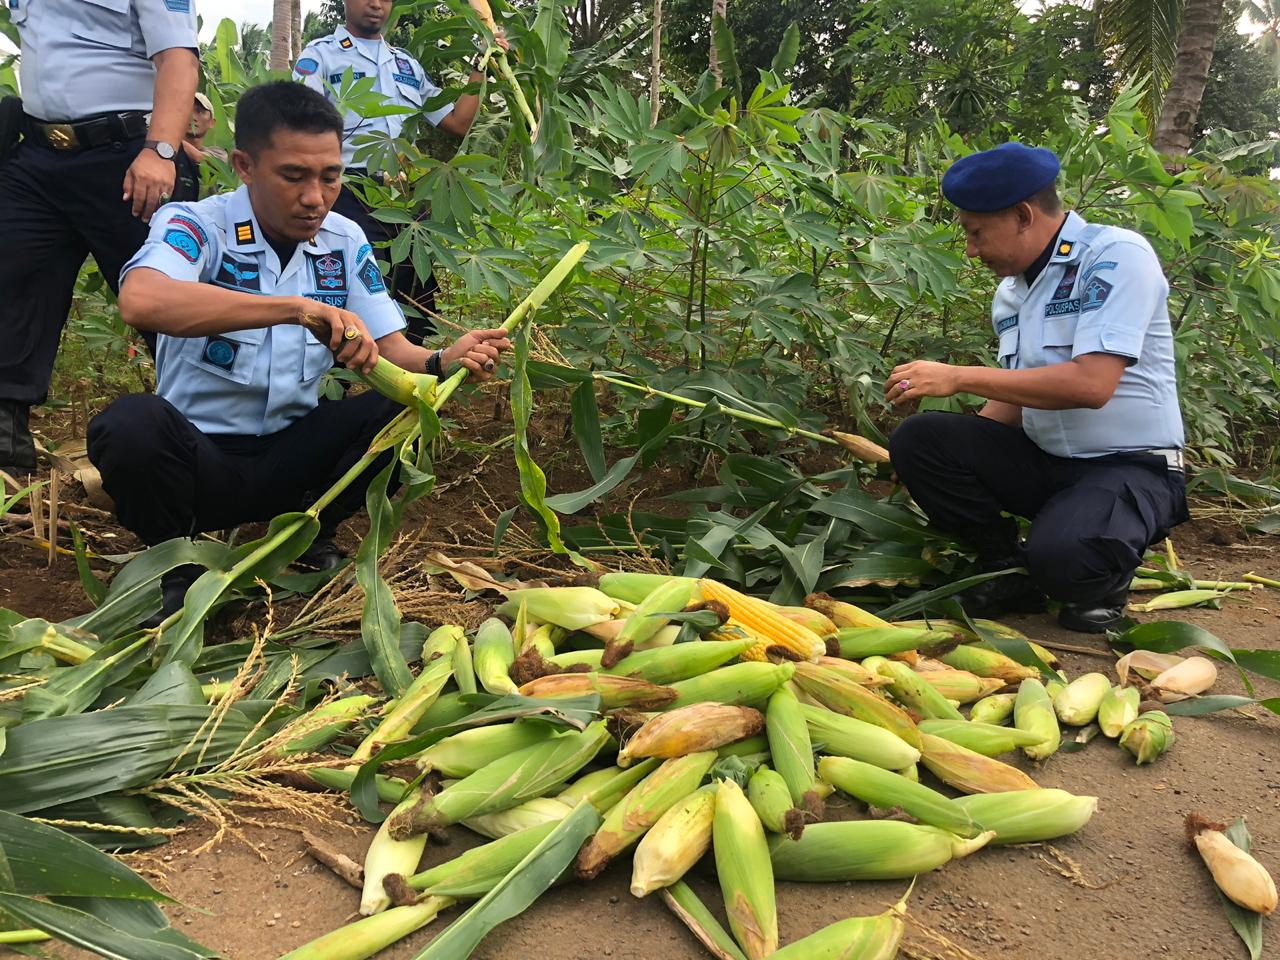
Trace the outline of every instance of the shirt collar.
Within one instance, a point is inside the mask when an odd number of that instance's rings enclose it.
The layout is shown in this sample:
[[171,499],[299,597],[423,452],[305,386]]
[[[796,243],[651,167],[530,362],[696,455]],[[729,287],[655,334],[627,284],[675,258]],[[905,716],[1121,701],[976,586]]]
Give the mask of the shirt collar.
[[[390,58],[390,48],[384,37],[377,41],[377,58],[370,58],[366,52],[367,42],[364,38],[358,38],[351,34],[344,24],[338,27],[334,35],[338,39],[339,45],[345,49],[352,50],[367,59],[374,59],[375,63],[381,64]],[[348,42],[349,46],[344,46],[344,40]]]

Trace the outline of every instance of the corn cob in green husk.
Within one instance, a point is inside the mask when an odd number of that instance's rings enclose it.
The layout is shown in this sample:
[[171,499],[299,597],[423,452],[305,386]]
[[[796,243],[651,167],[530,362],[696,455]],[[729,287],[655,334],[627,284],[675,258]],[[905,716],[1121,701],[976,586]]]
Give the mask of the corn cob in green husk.
[[416,806],[391,818],[391,835],[400,840],[435,827],[446,826],[466,818],[510,808],[526,800],[543,795],[566,781],[591,761],[610,738],[603,721],[597,721],[580,732],[563,734],[543,743],[534,744],[495,761]]
[[1103,697],[1099,706],[1097,720],[1103,734],[1112,739],[1118,738],[1126,726],[1137,718],[1140,709],[1141,695],[1136,687],[1117,687],[1110,689]]
[[820,820],[826,811],[817,791],[816,770],[811,740],[801,705],[789,685],[783,685],[770,697],[765,719],[765,726],[773,767],[783,778],[791,795],[793,807],[801,815],[800,830],[807,819]]
[[992,757],[1039,742],[1036,734],[1009,727],[974,721],[962,721],[929,719],[921,722],[919,726],[922,735],[927,734],[942,738],[988,757]]
[[920,822],[962,837],[973,837],[980,832],[971,819],[953,800],[938,792],[898,774],[853,759],[841,757],[825,757],[819,762],[818,769],[821,778],[843,792],[873,806],[889,809],[899,807]]
[[472,653],[473,666],[477,681],[489,693],[499,696],[516,692],[517,686],[510,678],[509,672],[516,656],[512,633],[503,622],[496,618],[490,618],[481,624],[475,636]]
[[412,757],[422,772],[436,771],[448,778],[462,778],[517,750],[550,740],[557,732],[550,724],[532,720],[522,720],[509,723],[469,729],[447,737]]
[[715,787],[709,784],[697,789],[665,812],[640,840],[633,857],[631,892],[635,897],[644,897],[655,890],[667,887],[679,880],[710,849],[715,807]]
[[279,960],[367,960],[383,949],[400,940],[434,920],[440,911],[453,905],[451,898],[434,896],[413,905],[398,907],[357,921],[330,932],[282,956]]
[[673,709],[697,703],[708,702],[757,707],[763,706],[774,691],[794,675],[797,665],[792,663],[745,662],[718,668],[698,676],[668,685],[678,695],[667,709]]
[[635,757],[671,758],[718,748],[757,734],[765,727],[765,717],[755,708],[729,705],[711,702],[683,707],[653,716],[631,735],[618,754],[618,766],[627,767]]
[[[885,728],[820,707],[801,703],[801,708],[815,751],[822,754],[849,757],[889,770],[900,770],[917,762],[921,752]],[[940,723],[953,721],[928,721]]]
[[796,664],[795,681],[798,688],[830,710],[886,729],[917,750],[920,745],[919,732],[915,724],[904,710],[880,696],[838,674],[813,664]]
[[[384,891],[383,879],[393,874],[408,876],[416,871],[427,842],[427,836],[423,834],[404,840],[396,840],[389,835],[389,818],[381,823],[370,844],[365,857],[363,878],[364,882],[359,910],[362,915],[370,916],[381,912],[391,906],[391,897]],[[393,813],[410,809],[418,800],[416,794],[401,802]]]
[[784,947],[772,955],[773,960],[866,960],[893,960],[897,955],[906,927],[902,917],[905,911],[905,902],[876,916],[849,918],[832,924]]
[[1016,768],[937,736],[921,732],[924,743],[922,761],[926,768],[944,783],[965,793],[986,793],[1034,789],[1039,786],[1026,774]]
[[658,685],[627,677],[619,677],[597,672],[556,674],[541,677],[519,686],[517,693],[527,697],[554,699],[587,696],[593,694],[600,696],[603,708],[609,710],[625,707],[638,710],[655,710],[670,706],[677,696],[672,687]]
[[917,673],[904,663],[879,657],[867,659],[864,664],[890,680],[889,689],[894,698],[910,707],[926,718],[965,719],[957,708],[940,692],[924,680],[925,675]]
[[1048,841],[1077,831],[1087,823],[1097,808],[1097,797],[1075,796],[1061,789],[1042,789],[973,795],[958,798],[955,802],[965,810],[982,829],[996,832],[991,845],[999,845]]
[[721,780],[717,788],[713,827],[713,844],[717,873],[731,930],[749,960],[762,960],[775,952],[778,946],[777,919],[773,870],[765,834],[759,819],[740,787],[731,780]]
[[696,789],[717,758],[713,751],[705,751],[666,761],[631,791],[608,812],[600,829],[580,850],[575,865],[576,874],[583,879],[594,879],[613,858],[635,844],[660,817]]
[[[612,667],[604,670],[606,674],[635,678],[662,685],[666,685],[703,675],[728,663],[739,656],[755,642],[748,638],[732,641],[692,641],[654,649],[637,650],[622,659]],[[582,651],[579,653],[599,653],[599,651]]]
[[809,825],[799,840],[776,836],[768,842],[774,877],[783,880],[809,882],[906,879],[941,867],[952,859],[961,858],[979,850],[995,837],[994,831],[986,831],[970,839],[964,839],[939,828],[890,820],[827,822]]
[[778,772],[762,764],[754,771],[748,782],[747,797],[766,830],[772,833],[785,833],[797,839],[803,831],[804,819],[800,811],[795,809],[787,783]]
[[1014,707],[1014,724],[1019,729],[1035,734],[1040,738],[1037,743],[1023,748],[1024,753],[1033,760],[1044,760],[1058,750],[1061,740],[1060,728],[1050,697],[1044,685],[1037,679],[1026,679],[1020,684]]
[[970,721],[996,725],[1004,724],[1013,718],[1016,693],[994,694],[984,698],[973,704],[970,709]]

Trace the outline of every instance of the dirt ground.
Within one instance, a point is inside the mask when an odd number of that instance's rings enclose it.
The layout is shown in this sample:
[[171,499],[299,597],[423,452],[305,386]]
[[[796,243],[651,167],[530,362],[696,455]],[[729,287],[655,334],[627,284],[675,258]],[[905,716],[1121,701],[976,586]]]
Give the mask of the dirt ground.
[[[918,879],[909,907],[911,920],[904,956],[920,958],[1073,960],[1248,957],[1226,920],[1207,872],[1183,844],[1182,817],[1193,809],[1219,821],[1247,817],[1258,858],[1280,876],[1280,717],[1254,708],[1202,718],[1175,718],[1177,744],[1159,763],[1138,769],[1129,755],[1101,736],[1079,753],[1057,755],[1041,766],[1013,759],[1042,785],[1100,797],[1099,812],[1082,832],[1051,844],[988,849]],[[335,819],[247,829],[245,842],[229,838],[211,852],[193,853],[212,833],[198,824],[164,847],[129,859],[183,904],[169,909],[176,927],[233,960],[269,960],[354,918],[358,894],[303,855],[299,830],[305,827],[360,861],[373,831],[343,814]],[[596,881],[560,887],[485,940],[475,958],[671,960],[707,955],[657,899],[637,900],[628,893],[629,861],[624,857]],[[51,570],[29,542],[0,539],[0,605],[57,620],[88,608],[70,559],[63,556]],[[844,917],[876,913],[906,890],[905,882],[822,885],[778,884],[781,939],[784,944]],[[1280,538],[1245,538],[1228,522],[1200,519],[1174,534],[1184,563],[1201,578],[1233,578],[1247,571],[1280,576]],[[513,480],[508,451],[484,463],[468,457],[442,466],[443,498],[416,505],[424,521],[455,531],[481,519],[485,491],[501,499]],[[1280,649],[1280,591],[1259,589],[1217,610],[1175,611],[1172,616],[1201,625],[1236,647]],[[1062,631],[1045,615],[1008,619],[1031,637],[1094,651],[1060,654],[1070,675],[1111,667],[1102,641]],[[410,959],[459,911],[455,910],[379,956]],[[463,828],[454,828],[451,845],[429,847],[423,865],[439,863],[475,841]],[[704,862],[692,879],[707,904],[720,911],[715,880]],[[1215,693],[1244,693],[1239,678],[1222,669]],[[1265,956],[1280,956],[1280,927],[1269,921]],[[1280,684],[1258,682],[1258,696],[1280,696]],[[552,489],[575,489],[558,483],[552,462]],[[125,548],[127,535],[107,541]]]

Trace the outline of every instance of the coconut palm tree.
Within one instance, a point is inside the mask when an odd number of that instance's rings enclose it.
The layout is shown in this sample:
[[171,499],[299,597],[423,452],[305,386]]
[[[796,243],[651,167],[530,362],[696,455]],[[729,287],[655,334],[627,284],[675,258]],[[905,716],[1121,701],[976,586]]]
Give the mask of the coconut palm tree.
[[1189,151],[1197,124],[1201,101],[1208,78],[1218,32],[1222,19],[1224,0],[1186,0],[1182,13],[1176,56],[1170,82],[1163,100],[1153,139],[1153,146],[1162,153],[1172,157],[1183,157]]
[[1255,42],[1267,55],[1275,67],[1278,77],[1280,77],[1280,0],[1249,0],[1244,9],[1246,15],[1252,26],[1259,31],[1256,35]]
[[286,71],[290,69],[292,53],[291,38],[292,12],[292,0],[273,0],[273,13],[271,27],[271,43],[270,68],[274,71]]

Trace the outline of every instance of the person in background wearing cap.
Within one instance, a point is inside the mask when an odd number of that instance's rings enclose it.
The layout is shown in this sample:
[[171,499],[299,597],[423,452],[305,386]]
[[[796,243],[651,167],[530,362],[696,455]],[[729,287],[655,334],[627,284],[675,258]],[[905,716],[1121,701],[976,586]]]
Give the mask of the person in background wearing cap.
[[[1150,243],[1132,230],[1087,222],[1075,212],[1063,212],[1055,187],[1060,162],[1050,150],[1010,143],[959,159],[943,176],[942,193],[958,210],[968,256],[979,259],[1001,278],[991,309],[999,367],[967,366],[920,360],[895,366],[884,389],[895,407],[926,397],[974,394],[987,400],[977,416],[928,411],[909,417],[894,431],[889,448],[895,471],[931,522],[971,545],[984,572],[1024,566],[1030,575],[1008,575],[985,582],[960,597],[971,615],[1043,610],[1045,596],[1061,603],[1060,625],[1080,632],[1104,632],[1121,620],[1131,580],[1147,548],[1188,518],[1182,456],[1184,432],[1179,408],[1166,279]],[[1025,545],[1019,541],[1017,523],[1006,514],[1031,520]]]
[[[392,0],[344,0],[345,23],[332,34],[312,41],[302,52],[294,68],[294,77],[333,101],[333,89],[340,86],[348,69],[355,79],[373,77],[373,90],[394,104],[422,114],[431,124],[461,139],[469,131],[479,110],[478,94],[464,94],[454,103],[427,110],[423,106],[442,92],[408,51],[389,45],[382,35],[392,8]],[[376,133],[393,139],[400,136],[407,116],[403,114],[364,118],[352,111],[346,115],[342,149],[348,182],[352,177],[393,175],[395,171],[370,170],[355,161],[358,137]],[[380,221],[372,216],[370,207],[346,184],[333,209],[358,223],[385,259],[390,259],[385,247],[398,237],[405,225]],[[406,260],[394,265],[387,278],[391,295],[400,294],[434,312],[437,283],[433,274],[420,283],[412,264]],[[436,331],[429,317],[410,317],[407,337],[417,344]],[[477,86],[484,77],[473,68],[468,82]],[[505,50],[510,47],[502,36],[495,41]]]
[[29,408],[45,401],[62,332],[79,272],[90,253],[111,290],[117,291],[120,268],[146,239],[150,215],[171,198],[185,199],[177,189],[175,164],[197,82],[197,20],[193,0],[9,0],[9,19],[17,27],[20,49],[21,123],[6,126],[9,142],[21,131],[20,143],[0,142],[0,319],[4,348],[0,353],[0,472],[26,475],[36,467],[35,444],[29,429]]
[[189,127],[184,137],[182,149],[175,161],[178,172],[178,180],[185,185],[184,197],[198,199],[200,191],[200,165],[209,157],[213,157],[225,163],[229,162],[229,155],[221,148],[213,146],[206,147],[204,141],[216,122],[211,102],[205,94],[198,92],[194,95],[193,110]]

